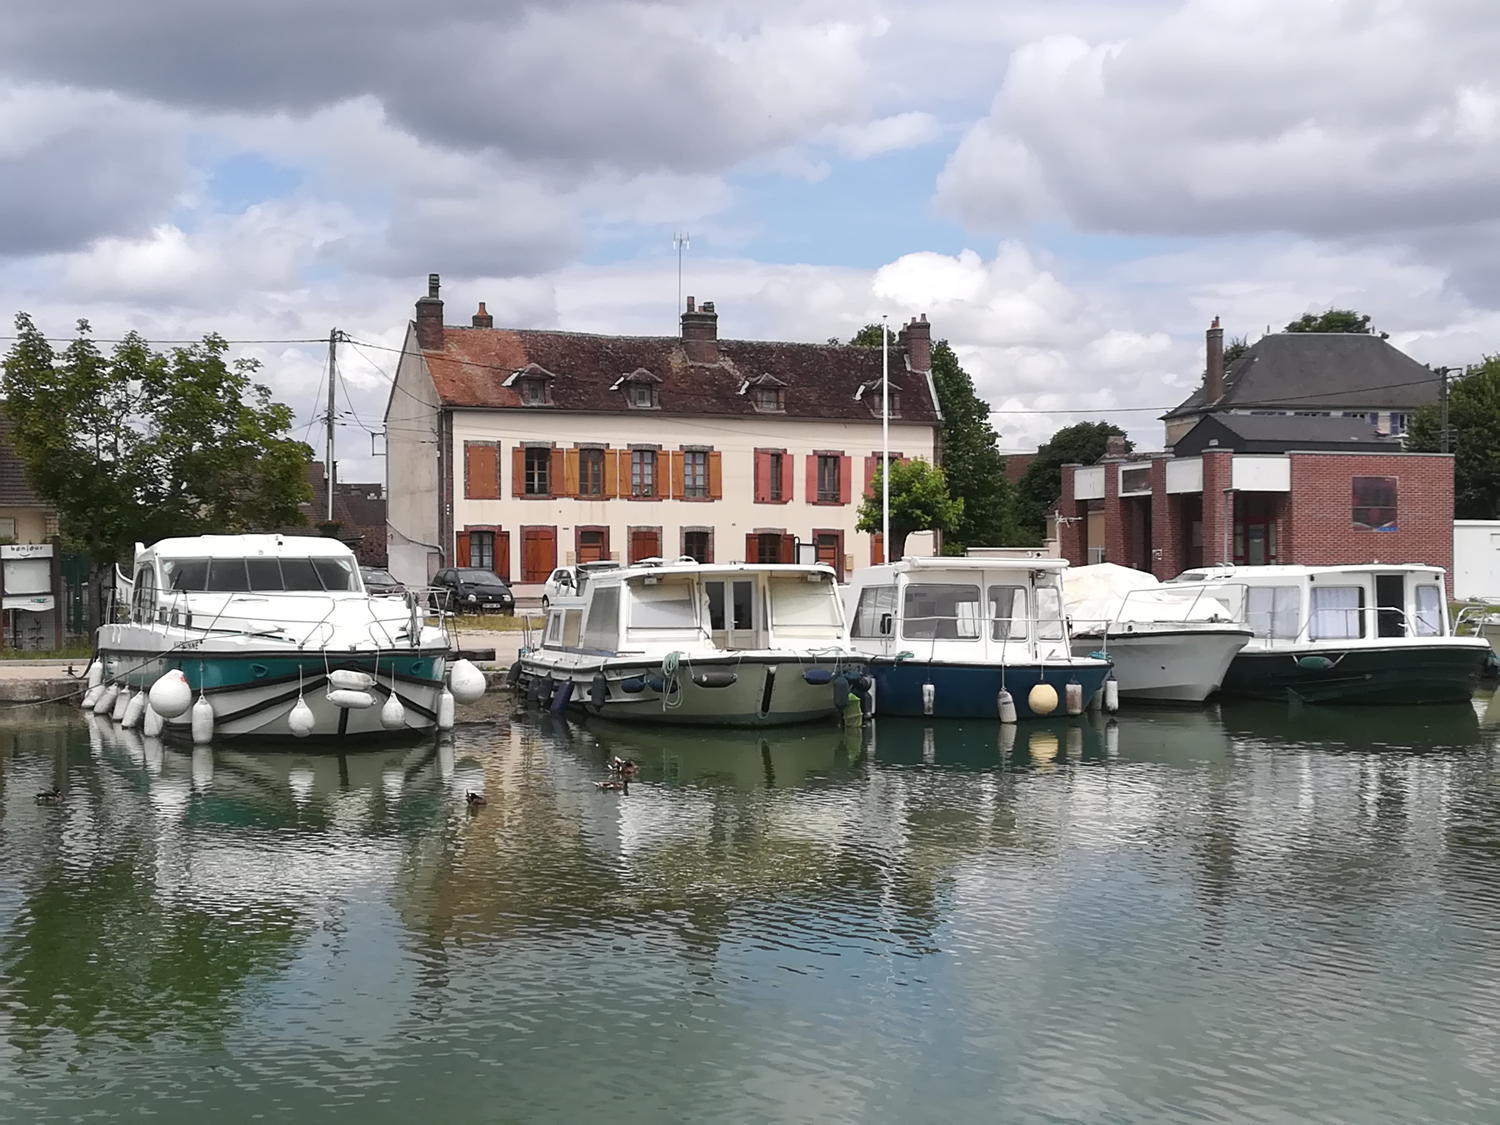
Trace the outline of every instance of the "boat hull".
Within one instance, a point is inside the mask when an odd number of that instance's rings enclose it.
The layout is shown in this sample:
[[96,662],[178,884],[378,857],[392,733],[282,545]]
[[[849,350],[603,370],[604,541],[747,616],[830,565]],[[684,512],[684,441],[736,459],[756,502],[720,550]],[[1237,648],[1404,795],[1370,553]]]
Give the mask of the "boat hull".
[[1199,705],[1219,688],[1236,656],[1254,636],[1249,629],[1205,628],[1201,629],[1168,629],[1112,634],[1107,638],[1074,637],[1072,647],[1076,656],[1087,656],[1102,649],[1112,659],[1120,697],[1140,701]]
[[[662,673],[660,660],[557,657],[542,651],[521,658],[520,688],[542,705],[620,721],[742,727],[769,727],[835,719],[841,705],[831,678],[853,670],[847,660],[802,659],[786,654],[738,654],[681,662],[672,691]],[[596,678],[603,675],[603,691],[596,689]]]
[[1308,703],[1402,704],[1460,702],[1469,700],[1488,656],[1488,644],[1452,638],[1428,644],[1404,644],[1389,647],[1339,648],[1333,646],[1301,647],[1295,650],[1241,651],[1231,664],[1220,691],[1226,696],[1280,700],[1293,699]]
[[[1011,664],[1007,665],[928,662],[871,657],[866,668],[874,681],[874,713],[878,716],[996,719],[998,712],[997,697],[1002,687],[1011,693],[1019,720],[1063,714],[1066,685],[1073,681],[1081,685],[1085,705],[1099,692],[1111,668],[1106,661],[1076,660],[1070,664]],[[1032,711],[1029,698],[1032,688],[1044,682],[1056,690],[1058,706],[1046,713]],[[930,684],[932,689],[929,711],[923,688]]]

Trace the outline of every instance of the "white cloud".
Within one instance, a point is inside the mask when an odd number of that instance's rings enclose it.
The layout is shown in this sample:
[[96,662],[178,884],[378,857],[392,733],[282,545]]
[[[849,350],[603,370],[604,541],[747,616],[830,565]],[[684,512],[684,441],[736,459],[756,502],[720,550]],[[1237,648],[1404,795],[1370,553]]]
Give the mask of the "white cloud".
[[843,126],[833,132],[841,152],[855,159],[863,159],[929,143],[941,136],[942,128],[936,117],[929,113],[920,111],[911,111],[876,119],[859,125]]

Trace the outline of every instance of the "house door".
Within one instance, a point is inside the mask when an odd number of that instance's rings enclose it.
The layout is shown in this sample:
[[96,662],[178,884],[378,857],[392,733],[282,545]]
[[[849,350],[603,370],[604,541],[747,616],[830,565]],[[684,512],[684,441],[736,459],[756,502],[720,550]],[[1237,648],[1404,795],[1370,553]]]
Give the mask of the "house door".
[[577,547],[576,554],[578,563],[583,563],[606,560],[608,555],[607,530],[600,528],[580,529],[577,536]]
[[522,530],[521,581],[529,583],[545,583],[557,564],[556,527],[530,527]]
[[749,579],[713,580],[705,582],[711,635],[714,644],[721,649],[732,650],[759,649],[765,647],[764,639],[756,624],[760,617],[757,584]]
[[1398,574],[1375,575],[1375,595],[1377,610],[1377,628],[1379,637],[1401,637],[1407,635],[1405,612],[1405,586],[1404,575]]
[[633,563],[643,559],[661,556],[661,534],[659,529],[633,528],[629,534],[630,547],[628,560]]

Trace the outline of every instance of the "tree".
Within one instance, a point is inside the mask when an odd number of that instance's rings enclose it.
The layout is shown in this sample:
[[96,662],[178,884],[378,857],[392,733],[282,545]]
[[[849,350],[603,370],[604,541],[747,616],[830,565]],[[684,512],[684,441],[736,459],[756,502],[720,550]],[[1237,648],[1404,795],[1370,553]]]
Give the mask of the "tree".
[[1371,317],[1353,310],[1330,308],[1319,314],[1307,313],[1286,325],[1285,332],[1323,333],[1377,334],[1383,339],[1388,337],[1388,333],[1378,332],[1370,325]]
[[[963,501],[963,514],[944,539],[944,553],[962,553],[967,545],[1003,546],[1014,539],[1014,487],[1005,474],[1005,462],[997,447],[997,436],[989,421],[989,406],[977,393],[970,375],[963,369],[947,340],[938,340],[931,349],[931,372],[942,416],[941,461],[950,494]],[[851,338],[851,345],[878,348],[881,344],[881,325],[869,323]]]
[[1229,343],[1224,349],[1223,356],[1223,365],[1226,370],[1249,349],[1249,342],[1245,336],[1232,337]]
[[[921,460],[890,463],[890,542],[887,546],[886,559],[891,560],[903,557],[906,537],[914,532],[932,529],[946,534],[955,528],[963,517],[964,501],[950,496],[944,470]],[[871,533],[881,532],[883,519],[882,470],[877,469],[871,493],[861,504],[857,529]]]
[[[1045,535],[1047,517],[1057,504],[1061,490],[1061,465],[1073,463],[1090,466],[1105,455],[1110,437],[1124,437],[1124,431],[1108,422],[1082,422],[1060,429],[1041,447],[1017,486],[1017,516],[1021,531],[1032,545],[1040,544]],[[1125,447],[1127,452],[1134,447],[1126,440]]]
[[79,320],[77,337],[58,355],[25,312],[16,316],[17,340],[3,360],[4,408],[13,425],[11,439],[33,489],[58,512],[62,537],[101,566],[127,560],[132,543],[171,536],[272,528],[303,523],[297,504],[311,498],[305,475],[311,449],[286,436],[293,419],[291,408],[271,400],[269,389],[251,380],[259,365],[250,359],[226,361],[227,342],[212,333],[193,345],[158,354],[139,334],[129,333],[106,357],[92,340],[88,321]]
[[[1500,448],[1500,356],[1489,356],[1449,384],[1449,419],[1450,449],[1454,456],[1454,517],[1468,519],[1500,519],[1500,460],[1495,451]],[[1408,426],[1405,447],[1416,452],[1438,452],[1442,448],[1440,409],[1435,403],[1418,408]]]

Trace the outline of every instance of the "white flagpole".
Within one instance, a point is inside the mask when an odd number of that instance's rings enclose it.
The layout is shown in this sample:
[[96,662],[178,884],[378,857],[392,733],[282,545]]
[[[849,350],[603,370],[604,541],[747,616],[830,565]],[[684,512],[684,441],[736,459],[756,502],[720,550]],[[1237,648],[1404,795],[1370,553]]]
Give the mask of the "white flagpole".
[[885,563],[891,563],[889,465],[889,368],[887,316],[882,314],[881,320],[882,342],[882,447],[881,468],[882,490],[882,558]]

